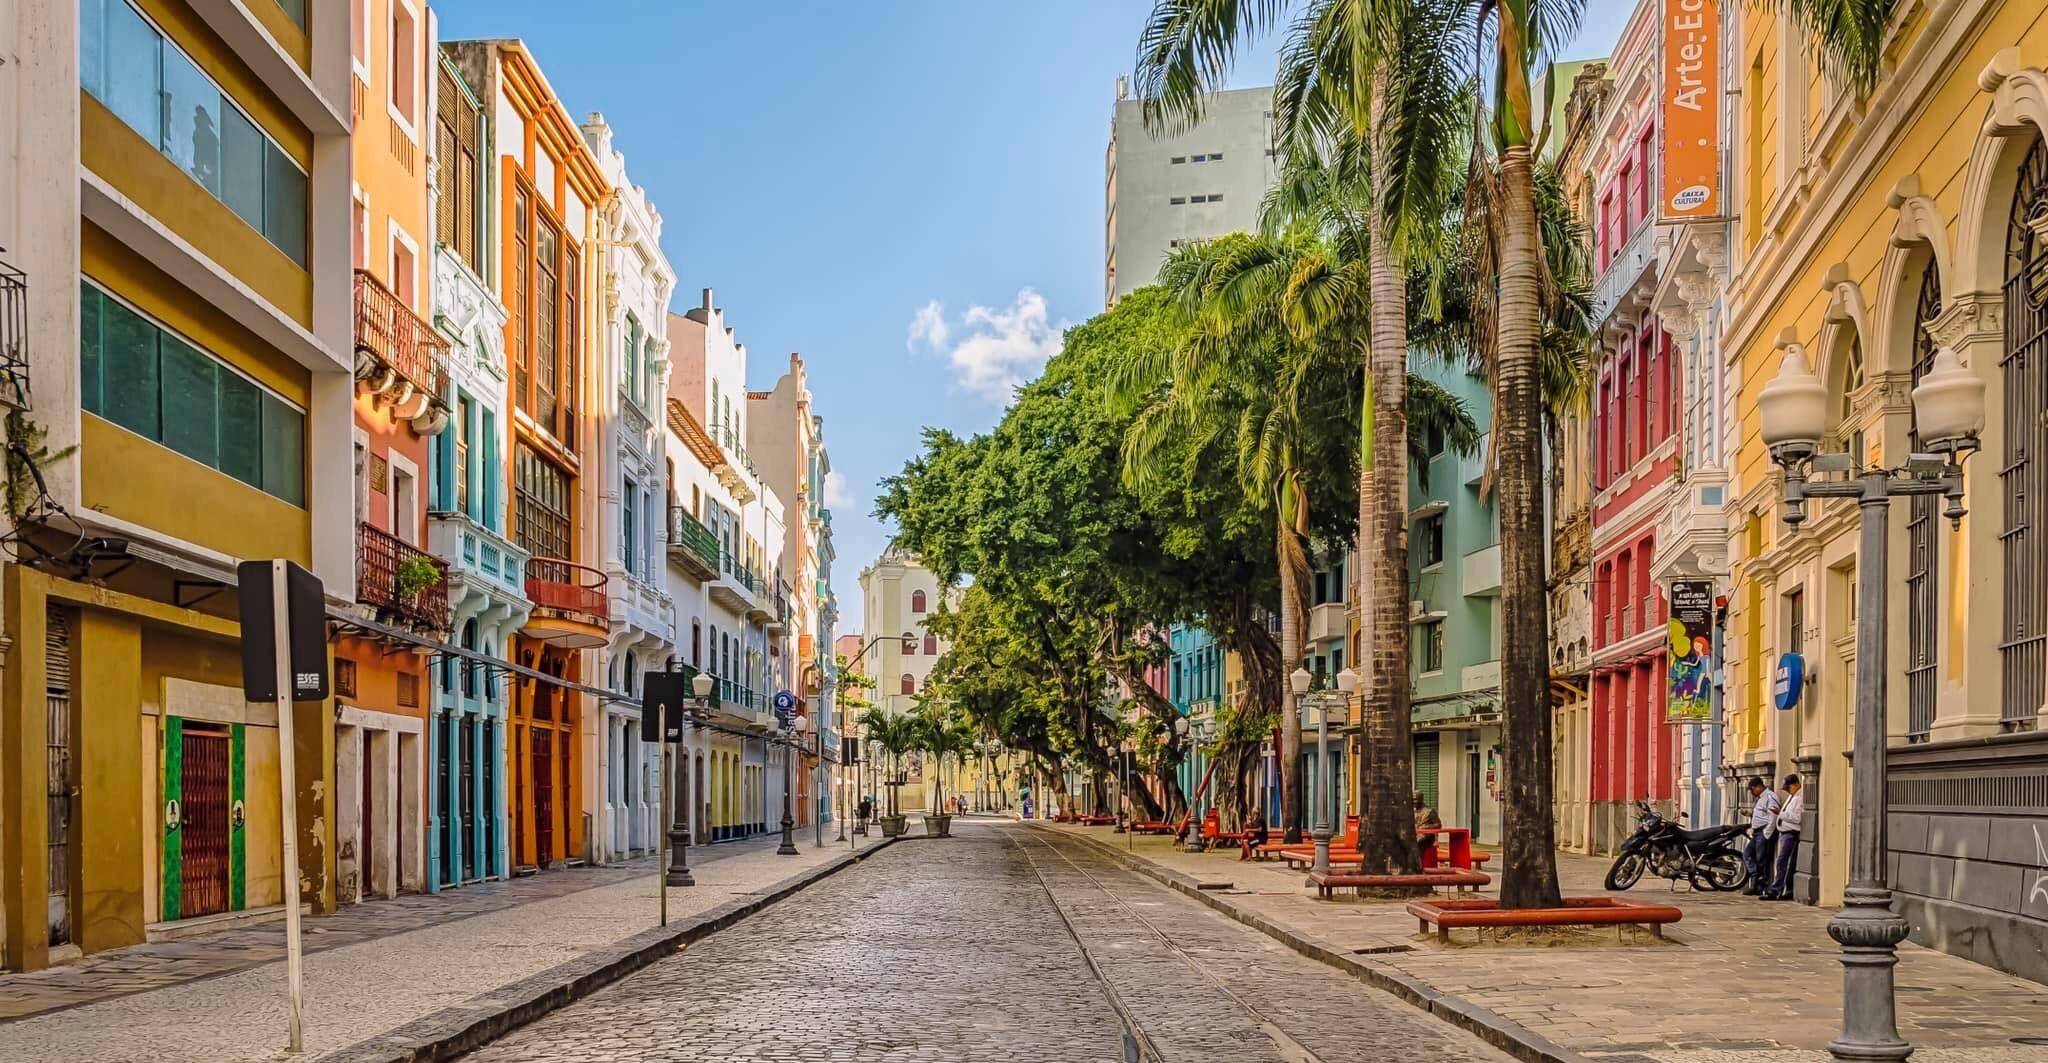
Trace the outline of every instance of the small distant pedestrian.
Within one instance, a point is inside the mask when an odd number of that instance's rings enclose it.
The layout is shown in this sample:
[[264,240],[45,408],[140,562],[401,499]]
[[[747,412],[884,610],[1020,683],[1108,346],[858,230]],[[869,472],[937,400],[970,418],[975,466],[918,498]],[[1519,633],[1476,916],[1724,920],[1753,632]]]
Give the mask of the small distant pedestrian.
[[1423,793],[1417,790],[1413,795],[1413,801],[1415,824],[1419,831],[1425,828],[1441,828],[1443,824],[1437,811],[1426,803]]
[[1804,798],[1802,781],[1797,773],[1786,775],[1784,782],[1785,795],[1777,815],[1776,869],[1771,882],[1762,894],[1764,900],[1790,900],[1794,873],[1796,869],[1800,834],[1803,823]]
[[1749,883],[1744,892],[1750,896],[1760,896],[1764,893],[1775,870],[1775,842],[1780,801],[1775,791],[1771,790],[1761,776],[1753,776],[1746,785],[1753,804],[1750,819],[1751,832],[1743,854],[1743,860],[1749,876]]

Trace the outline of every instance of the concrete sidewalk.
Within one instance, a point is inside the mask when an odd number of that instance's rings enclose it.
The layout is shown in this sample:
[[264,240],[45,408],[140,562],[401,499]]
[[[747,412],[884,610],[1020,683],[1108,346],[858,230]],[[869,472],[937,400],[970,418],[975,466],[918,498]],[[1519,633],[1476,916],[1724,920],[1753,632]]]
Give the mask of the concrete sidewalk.
[[[1538,1049],[1547,1041],[1554,1055],[1639,1063],[1795,1063],[1826,1058],[1825,1046],[1839,1029],[1841,976],[1837,947],[1824,930],[1831,911],[1725,894],[1670,892],[1663,880],[1647,880],[1630,895],[1678,905],[1686,918],[1667,930],[1668,941],[1601,930],[1570,946],[1438,944],[1397,901],[1317,900],[1300,873],[1277,863],[1238,862],[1237,852],[1181,853],[1167,838],[1032,821],[1037,828],[1082,837],[1139,865],[1149,874],[1328,962],[1362,967],[1370,980],[1407,984],[1417,995],[1437,994],[1495,1018]],[[2048,1038],[2048,987],[1911,944],[1901,946],[1897,978],[1901,1034],[1917,1048],[1914,1060],[1995,1063],[2048,1061],[2048,1047],[2014,1044],[2014,1037]],[[1567,895],[1600,894],[1608,861],[1560,853],[1560,872]],[[1524,1058],[1543,1058],[1544,1051],[1523,1051]]]
[[[692,851],[696,886],[668,890],[670,926],[657,930],[659,900],[653,859],[591,869],[566,868],[526,879],[366,904],[305,923],[305,1057],[403,1059],[511,1015],[546,1010],[851,862],[846,844],[813,848],[805,838],[796,857],[777,857],[775,835]],[[283,1059],[287,1016],[281,923],[102,954],[48,971],[0,976],[0,1016],[0,1055],[8,1061],[245,1061]]]

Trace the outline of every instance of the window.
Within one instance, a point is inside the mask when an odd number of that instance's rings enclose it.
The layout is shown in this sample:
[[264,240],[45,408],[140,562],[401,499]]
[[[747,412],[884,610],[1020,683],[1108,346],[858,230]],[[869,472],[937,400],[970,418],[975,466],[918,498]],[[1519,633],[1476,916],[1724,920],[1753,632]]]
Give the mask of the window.
[[1445,545],[1443,514],[1436,514],[1423,518],[1416,526],[1420,567],[1426,570],[1443,562]]
[[448,66],[439,66],[438,79],[435,153],[439,163],[436,173],[437,191],[437,239],[473,269],[481,269],[481,244],[476,216],[479,196],[478,161],[481,150],[481,122],[478,108]]
[[910,695],[916,693],[916,681],[914,676],[910,673],[903,673],[900,677],[900,682],[899,689],[901,694],[906,695]]
[[391,518],[393,534],[403,542],[417,546],[419,525],[417,503],[418,478],[414,469],[408,464],[399,464],[403,459],[393,451],[391,458]]
[[1209,155],[1209,161],[1222,161],[1224,157],[1223,152],[1214,152]]
[[470,440],[475,428],[471,421],[474,413],[472,402],[466,397],[458,397],[453,435],[454,439],[453,477],[454,485],[454,509],[466,514],[471,512],[470,501]]
[[643,330],[636,316],[629,312],[626,317],[620,359],[621,391],[637,405],[645,406],[645,397],[642,386],[641,349],[643,341]]
[[529,448],[520,444],[515,456],[515,486],[516,504],[515,541],[533,557],[572,560],[569,475]]
[[927,613],[927,599],[924,590],[917,590],[912,593],[911,604],[912,613],[921,614]]
[[514,399],[520,409],[527,411],[539,427],[573,448],[574,384],[580,357],[579,285],[580,259],[549,211],[521,179],[514,193],[514,297],[512,339],[515,373]]
[[939,652],[937,635],[927,632],[924,637],[924,653],[928,656],[937,656]]
[[81,402],[85,410],[294,505],[304,505],[304,413],[210,354],[191,345],[88,281],[81,285]]
[[1223,201],[1223,195],[1220,193],[1211,193],[1208,198],[1208,202],[1215,203]]
[[902,637],[902,654],[906,656],[916,655],[917,650],[917,638],[914,632],[905,632]]
[[401,119],[409,133],[417,126],[418,66],[421,51],[417,39],[415,16],[401,0],[391,0],[391,18],[389,84],[390,104],[397,117]]
[[1196,163],[1201,163],[1207,161],[1207,155],[1193,155],[1191,158],[1191,162]]
[[357,697],[357,665],[354,660],[345,658],[336,658],[335,663],[333,681],[334,691],[337,696],[350,697]]
[[1440,619],[1420,625],[1421,629],[1419,643],[1419,668],[1421,673],[1427,675],[1441,672],[1444,668],[1445,643],[1444,638],[1444,624]]
[[1170,205],[1184,205],[1186,201],[1185,197],[1170,197],[1169,202]]
[[400,230],[394,226],[391,237],[391,260],[390,277],[392,289],[407,307],[418,306],[417,291],[416,256],[413,247]]
[[621,560],[626,571],[637,576],[640,572],[640,560],[638,556],[638,507],[639,487],[630,477],[624,480],[621,511]]
[[1179,156],[1175,157],[1171,157],[1170,164],[1182,164],[1186,163],[1187,159],[1185,156]]
[[307,176],[198,66],[126,0],[81,0],[81,86],[301,267],[307,264]]

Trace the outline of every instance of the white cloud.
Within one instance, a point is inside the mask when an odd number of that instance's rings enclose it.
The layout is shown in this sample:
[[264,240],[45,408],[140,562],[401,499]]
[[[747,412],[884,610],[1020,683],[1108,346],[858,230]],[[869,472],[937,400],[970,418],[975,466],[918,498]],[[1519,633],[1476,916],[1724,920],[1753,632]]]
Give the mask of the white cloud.
[[853,506],[855,501],[845,476],[841,473],[835,470],[827,472],[823,487],[823,504],[828,508],[839,509]]
[[934,350],[944,349],[952,333],[944,317],[943,305],[935,299],[926,304],[917,311],[910,325],[906,342],[906,349],[915,350],[922,345]]
[[942,306],[935,300],[919,309],[909,328],[913,349],[920,340],[931,350],[945,353],[957,384],[964,390],[994,400],[1007,400],[1013,389],[1036,375],[1050,357],[1058,352],[1065,323],[1052,323],[1044,296],[1025,287],[1008,307],[971,306],[959,319],[957,343],[948,344],[957,330],[946,322]]

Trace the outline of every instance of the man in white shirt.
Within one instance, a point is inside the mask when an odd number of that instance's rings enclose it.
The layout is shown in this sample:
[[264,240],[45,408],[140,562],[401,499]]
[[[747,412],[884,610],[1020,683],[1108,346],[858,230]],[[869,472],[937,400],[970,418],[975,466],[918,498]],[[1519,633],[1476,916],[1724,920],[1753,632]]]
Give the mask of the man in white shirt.
[[1771,790],[1760,775],[1750,778],[1747,786],[1752,802],[1750,821],[1751,832],[1743,854],[1743,859],[1749,875],[1749,883],[1744,892],[1750,896],[1758,896],[1763,893],[1774,870],[1775,839],[1780,801],[1775,791]]
[[1766,887],[1762,896],[1763,900],[1790,900],[1793,876],[1796,869],[1800,833],[1803,823],[1804,800],[1802,782],[1795,772],[1784,779],[1785,796],[1776,817],[1777,831],[1776,869],[1771,881]]

